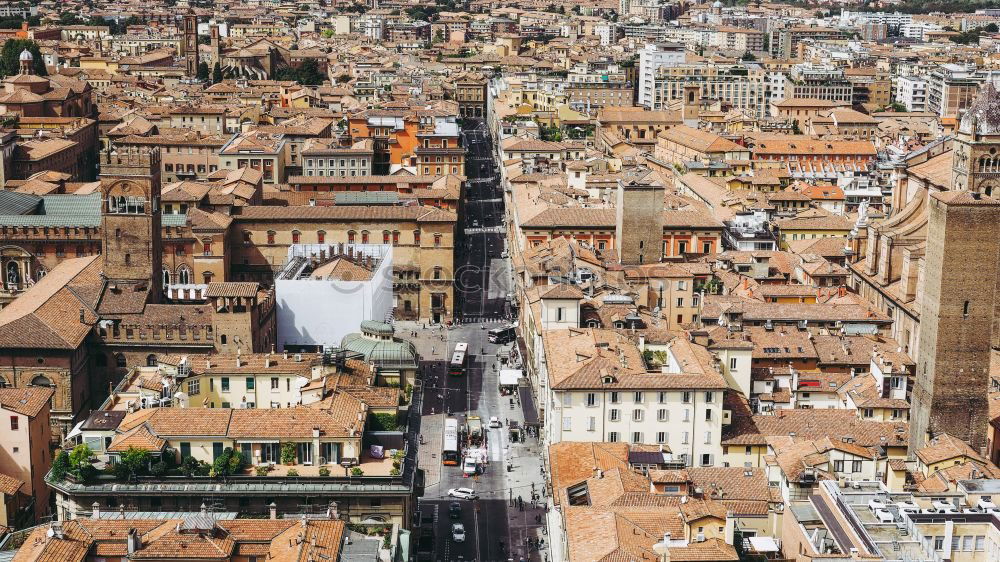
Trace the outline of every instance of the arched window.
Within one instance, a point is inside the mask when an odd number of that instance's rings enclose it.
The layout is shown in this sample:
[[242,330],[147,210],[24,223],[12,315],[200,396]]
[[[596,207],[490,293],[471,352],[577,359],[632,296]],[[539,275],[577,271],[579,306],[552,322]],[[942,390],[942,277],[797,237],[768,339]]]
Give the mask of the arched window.
[[969,301],[964,301],[963,308],[963,316],[968,316],[969,313],[970,303]]
[[10,261],[12,262],[8,262],[6,269],[5,281],[11,285],[16,285],[20,284],[21,280],[20,268],[18,266],[17,262]]
[[320,244],[324,244],[325,242],[325,231],[321,230],[317,231],[317,243]]
[[211,272],[205,271],[207,272],[203,272],[203,281],[206,285],[212,281],[213,273]]
[[292,234],[292,243],[295,244],[299,244],[300,242],[300,232],[297,230],[293,230],[291,234]]
[[177,278],[179,284],[187,284],[191,283],[191,273],[189,269],[185,266],[180,266],[177,271]]
[[225,335],[221,335],[220,338],[220,343],[224,345],[227,343],[227,336]]
[[50,379],[43,375],[37,375],[32,379],[30,384],[33,386],[51,387],[53,385]]
[[387,244],[386,245],[390,243],[390,231],[384,229],[383,234],[383,244]]
[[118,213],[118,204],[117,199],[113,196],[109,196],[107,201],[108,207],[108,213]]
[[169,286],[170,282],[170,273],[169,271],[164,269],[162,272],[163,280],[163,287],[165,288]]
[[147,356],[146,361],[146,365],[149,367],[156,367],[157,365],[157,358],[155,354],[151,354]]
[[267,244],[274,244],[275,242],[275,235],[276,235],[275,231],[268,231],[267,234]]
[[121,368],[127,368],[127,360],[124,354],[118,352],[115,356],[116,367]]
[[356,232],[352,230],[351,230],[347,232],[348,239],[348,243],[350,244],[354,244],[356,240]]
[[414,230],[413,232],[413,236],[414,244],[419,246],[420,242],[420,230]]
[[367,230],[363,230],[361,234],[362,234],[361,241],[362,244],[368,244],[369,242],[369,233]]

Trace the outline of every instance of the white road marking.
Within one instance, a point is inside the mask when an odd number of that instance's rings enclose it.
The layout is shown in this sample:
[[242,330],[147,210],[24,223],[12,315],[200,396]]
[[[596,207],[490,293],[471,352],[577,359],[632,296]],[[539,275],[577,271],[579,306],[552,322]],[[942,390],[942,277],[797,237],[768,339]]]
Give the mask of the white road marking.
[[490,430],[490,437],[489,441],[490,445],[490,458],[491,462],[497,462],[501,461],[501,451],[500,442],[502,438],[502,435],[497,427]]

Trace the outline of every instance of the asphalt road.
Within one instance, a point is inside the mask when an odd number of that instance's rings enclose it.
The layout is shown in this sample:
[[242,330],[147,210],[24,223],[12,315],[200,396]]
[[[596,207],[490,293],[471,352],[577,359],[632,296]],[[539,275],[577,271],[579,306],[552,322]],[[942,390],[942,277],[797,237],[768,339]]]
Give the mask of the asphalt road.
[[[468,415],[479,415],[485,425],[493,415],[502,420],[520,413],[514,409],[508,398],[501,399],[497,387],[497,372],[492,368],[499,346],[487,342],[487,330],[501,325],[509,312],[506,299],[509,271],[502,255],[505,247],[503,200],[494,151],[485,123],[466,121],[463,125],[463,142],[467,150],[466,161],[467,189],[459,210],[460,230],[456,247],[456,295],[459,323],[442,333],[446,341],[441,343],[446,358],[457,342],[468,342],[470,358],[465,376],[448,376],[443,360],[424,362],[423,415],[446,413],[458,419],[461,428]],[[526,559],[518,546],[510,556],[510,544],[524,534],[508,525],[508,510],[520,511],[509,501],[521,494],[526,499],[530,491],[510,488],[515,476],[526,477],[504,469],[509,453],[506,428],[494,428],[487,431],[488,464],[480,475],[470,479],[464,476],[461,467],[442,467],[440,483],[427,488],[419,504],[424,517],[433,517],[435,548],[432,559],[436,561],[501,561]],[[477,502],[447,498],[447,490],[459,487],[470,487],[481,497]],[[462,543],[452,539],[452,525],[457,522],[464,524],[466,537]],[[461,514],[453,518],[448,511],[452,501],[461,504]],[[440,438],[434,435],[425,446],[439,446]]]

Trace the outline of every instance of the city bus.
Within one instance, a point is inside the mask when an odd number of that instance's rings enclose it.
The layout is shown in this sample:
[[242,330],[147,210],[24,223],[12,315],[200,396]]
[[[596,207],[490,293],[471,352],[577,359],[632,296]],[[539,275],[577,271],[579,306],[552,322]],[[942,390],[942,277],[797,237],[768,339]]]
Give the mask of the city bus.
[[457,466],[460,462],[460,455],[458,429],[458,421],[454,418],[447,418],[445,421],[443,443],[442,459],[444,465]]
[[467,355],[468,343],[461,342],[456,344],[449,365],[448,375],[460,376],[465,374]]

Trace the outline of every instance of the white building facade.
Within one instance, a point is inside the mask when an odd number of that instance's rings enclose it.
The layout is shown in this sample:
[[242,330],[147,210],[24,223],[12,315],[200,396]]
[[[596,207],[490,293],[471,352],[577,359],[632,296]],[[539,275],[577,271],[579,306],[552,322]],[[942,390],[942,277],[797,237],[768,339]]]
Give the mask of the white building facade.
[[686,58],[684,45],[669,43],[651,43],[646,45],[639,52],[639,105],[650,109],[654,101],[655,79],[658,69],[684,63]]

